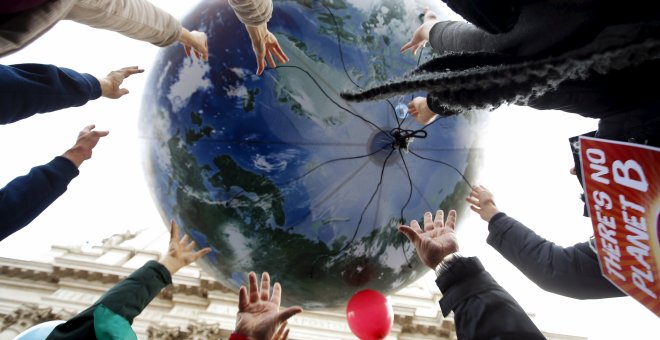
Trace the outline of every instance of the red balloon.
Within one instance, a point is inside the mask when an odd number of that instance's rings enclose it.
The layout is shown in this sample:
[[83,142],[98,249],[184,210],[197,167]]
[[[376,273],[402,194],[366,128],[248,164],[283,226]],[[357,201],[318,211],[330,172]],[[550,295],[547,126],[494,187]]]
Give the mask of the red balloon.
[[393,321],[393,310],[391,304],[384,295],[377,291],[369,289],[365,289],[354,294],[349,301],[346,309],[347,321],[352,332],[359,338],[363,340],[379,340],[385,338],[392,327]]

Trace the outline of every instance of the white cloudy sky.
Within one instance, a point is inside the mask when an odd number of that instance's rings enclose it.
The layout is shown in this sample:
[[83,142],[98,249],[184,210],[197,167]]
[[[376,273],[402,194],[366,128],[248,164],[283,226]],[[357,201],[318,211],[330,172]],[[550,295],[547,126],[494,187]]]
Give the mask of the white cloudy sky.
[[[132,92],[120,100],[99,99],[84,106],[33,117],[10,125],[0,126],[0,185],[28,172],[31,167],[46,163],[72,146],[80,129],[92,123],[111,132],[95,149],[93,158],[82,165],[80,176],[71,183],[67,192],[27,227],[0,243],[0,256],[33,259],[48,251],[51,244],[80,244],[97,241],[116,232],[165,227],[153,203],[143,175],[137,125],[141,96],[150,67],[159,49],[149,44],[131,40],[110,32],[97,30],[69,22],[61,22],[45,35],[23,50],[1,59],[2,64],[25,63],[49,63],[100,76],[124,66],[137,65],[147,69],[146,74],[133,76],[124,83]],[[479,182],[494,191],[499,207],[557,244],[568,246],[586,240],[592,231],[588,220],[582,217],[582,204],[579,198],[580,188],[575,178],[567,173],[572,164],[567,138],[596,128],[596,121],[560,112],[543,112],[517,107],[506,107],[491,113],[491,122],[484,136],[486,160]],[[487,232],[485,223],[473,214],[460,227],[459,235],[462,251],[468,255],[478,255],[491,274],[530,312],[535,314],[535,321],[542,330],[587,336],[591,339],[652,339],[660,323],[652,313],[628,297],[596,301],[577,301],[544,292],[529,281],[485,243]],[[184,16],[192,7],[191,2],[154,0],[156,4],[178,17]]]

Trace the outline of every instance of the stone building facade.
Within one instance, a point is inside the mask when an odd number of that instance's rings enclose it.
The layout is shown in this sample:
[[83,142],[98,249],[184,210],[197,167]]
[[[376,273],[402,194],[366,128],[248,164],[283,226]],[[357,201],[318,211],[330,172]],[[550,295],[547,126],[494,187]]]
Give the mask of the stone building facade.
[[[169,234],[159,230],[148,230],[134,233],[128,232],[122,235],[113,235],[97,245],[73,247],[53,246],[49,253],[36,260],[28,261],[0,257],[0,340],[12,339],[25,329],[45,321],[67,319],[95,302],[106,290],[151,259],[159,259],[162,250],[166,249]],[[173,278],[173,284],[162,291],[133,323],[133,328],[140,339],[226,339],[234,328],[238,295],[221,285],[194,264],[179,271]],[[389,297],[394,309],[394,325],[386,339],[412,340],[439,339],[456,339],[453,318],[443,318],[437,303],[441,296],[430,275]],[[290,339],[318,340],[339,339],[356,339],[349,329],[343,310],[328,311],[306,311],[289,320]],[[548,339],[585,339],[574,336],[546,333]]]

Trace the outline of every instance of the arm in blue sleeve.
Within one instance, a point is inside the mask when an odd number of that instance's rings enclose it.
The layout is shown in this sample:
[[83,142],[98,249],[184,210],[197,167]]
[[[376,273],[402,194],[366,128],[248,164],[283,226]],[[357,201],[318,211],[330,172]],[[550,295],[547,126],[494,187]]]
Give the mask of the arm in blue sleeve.
[[59,156],[46,164],[32,168],[27,175],[15,178],[0,190],[0,241],[28,224],[42,212],[61,195],[65,192],[70,181],[80,173],[73,163],[64,157]]
[[573,246],[564,248],[553,243],[543,238],[516,220],[503,213],[497,213],[489,223],[489,234],[487,242],[532,281],[546,291],[577,299],[591,299],[626,296],[625,294],[608,281],[601,273],[597,257],[593,250],[589,247],[588,242],[579,243]]
[[455,257],[442,264],[436,283],[443,295],[440,304],[443,315],[447,316],[451,310],[454,314],[457,337],[461,339],[546,339],[514,298],[493,279],[491,275],[487,273],[479,260],[475,257],[466,258],[460,257]]
[[59,68],[53,65],[35,64],[19,64],[15,65],[0,65],[0,116],[0,124],[12,123],[39,113],[44,113],[75,106],[80,106],[101,96],[101,87],[98,79],[89,74],[81,73],[65,68]]

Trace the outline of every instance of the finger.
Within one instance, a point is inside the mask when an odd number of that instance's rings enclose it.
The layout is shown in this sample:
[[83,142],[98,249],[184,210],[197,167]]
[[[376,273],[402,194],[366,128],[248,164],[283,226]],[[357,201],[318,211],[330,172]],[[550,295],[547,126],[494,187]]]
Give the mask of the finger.
[[191,251],[195,248],[196,244],[196,243],[193,239],[193,241],[186,245],[186,248],[185,246],[184,251],[189,252],[193,252]]
[[288,58],[281,48],[282,47],[278,44],[280,43],[276,43],[274,47],[273,45],[273,50],[277,58],[281,63],[285,63],[288,62],[289,59]]
[[294,315],[299,313],[303,311],[302,307],[297,306],[293,306],[295,307],[290,307],[283,311],[279,313],[278,317],[277,318],[278,322],[283,322],[287,320]]
[[269,49],[266,54],[266,58],[270,67],[273,68],[275,68],[276,65],[272,56],[272,54]]
[[434,224],[432,220],[432,216],[431,212],[426,212],[424,215],[424,231],[428,231],[433,230]]
[[256,75],[258,75],[258,76],[262,74],[265,68],[265,61],[263,58],[259,58],[257,55],[257,70]]
[[280,305],[281,301],[281,285],[277,282],[276,282],[273,287],[273,291],[270,301],[278,306]]
[[452,209],[449,212],[446,223],[445,222],[445,227],[449,228],[453,230],[455,229],[457,215],[456,211]]
[[267,272],[263,272],[261,278],[260,299],[263,301],[267,301],[269,300],[270,278],[269,274]]
[[404,44],[400,50],[401,53],[403,53],[412,47],[413,44],[412,41],[410,41],[405,44]]
[[179,239],[178,238],[178,226],[174,219],[171,220],[170,241]]
[[423,231],[420,226],[417,220],[412,220],[410,224],[411,229],[417,233],[423,233]]
[[257,278],[255,273],[250,271],[249,276],[249,302],[252,303],[256,303],[259,299],[259,295],[257,285]]
[[184,45],[184,50],[187,57],[191,56],[190,55],[191,46],[190,48],[190,46]]
[[126,78],[130,76],[131,75],[144,72],[144,69],[140,69],[136,66],[132,66],[130,67],[124,68],[120,70],[124,77]]
[[284,333],[278,340],[286,340],[288,339],[289,329],[287,328],[285,328],[285,332]]
[[471,196],[467,198],[466,197],[466,201],[471,204],[475,206],[479,206],[480,204],[479,200],[472,196]]
[[194,261],[210,253],[213,250],[209,247],[206,247],[194,253],[193,254],[193,261]]
[[188,234],[184,234],[182,238],[178,242],[182,244],[185,245],[189,242],[189,238]]
[[435,224],[438,225],[436,224],[442,225],[442,224],[444,221],[444,211],[442,210],[437,210],[436,213],[434,221]]
[[90,132],[95,128],[95,124],[90,124],[92,125],[85,126],[81,132],[85,133],[89,133]]
[[129,90],[125,88],[121,88],[120,90],[119,88],[119,97],[123,96],[129,93]]
[[421,238],[418,233],[414,231],[411,227],[400,225],[398,229],[401,232],[416,246],[417,244],[421,243]]
[[107,130],[96,130],[94,131],[90,131],[90,134],[95,138],[99,139],[108,135],[109,133],[109,131]]
[[472,210],[478,214],[480,214],[481,209],[476,206],[472,205],[470,206],[471,210]]
[[283,337],[285,332],[287,329],[287,322],[283,322],[278,328],[277,333],[271,338],[274,340],[279,340],[284,339]]
[[239,311],[244,311],[249,305],[248,299],[247,290],[245,286],[241,286],[239,290]]

